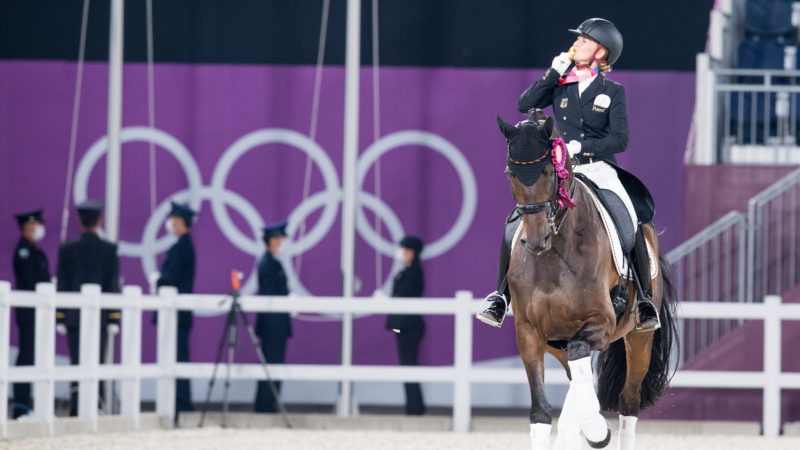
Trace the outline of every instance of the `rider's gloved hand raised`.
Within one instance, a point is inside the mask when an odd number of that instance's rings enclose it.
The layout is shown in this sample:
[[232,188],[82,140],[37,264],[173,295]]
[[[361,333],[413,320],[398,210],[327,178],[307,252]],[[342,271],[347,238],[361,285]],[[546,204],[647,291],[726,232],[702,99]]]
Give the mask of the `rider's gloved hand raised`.
[[570,56],[568,52],[562,52],[557,56],[553,59],[551,67],[559,73],[559,75],[563,75],[569,67],[572,62]]

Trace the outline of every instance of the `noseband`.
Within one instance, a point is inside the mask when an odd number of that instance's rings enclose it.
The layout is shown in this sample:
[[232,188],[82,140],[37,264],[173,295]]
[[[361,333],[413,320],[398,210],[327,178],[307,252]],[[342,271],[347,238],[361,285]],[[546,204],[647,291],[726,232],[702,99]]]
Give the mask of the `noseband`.
[[[555,169],[553,172],[553,190],[551,198],[545,202],[533,203],[516,204],[515,208],[516,212],[522,215],[536,214],[542,212],[547,211],[547,227],[556,235],[557,235],[564,220],[566,213],[562,216],[561,221],[557,227],[555,223],[555,218],[559,211],[563,208],[567,211],[574,207],[573,199],[563,186],[569,176],[569,172],[564,168],[567,155],[566,146],[561,138],[553,139],[552,149],[546,151],[542,158],[546,156],[547,151],[551,152],[553,162]],[[558,158],[557,151],[561,152],[561,158]],[[574,187],[574,183],[570,185],[570,192]]]

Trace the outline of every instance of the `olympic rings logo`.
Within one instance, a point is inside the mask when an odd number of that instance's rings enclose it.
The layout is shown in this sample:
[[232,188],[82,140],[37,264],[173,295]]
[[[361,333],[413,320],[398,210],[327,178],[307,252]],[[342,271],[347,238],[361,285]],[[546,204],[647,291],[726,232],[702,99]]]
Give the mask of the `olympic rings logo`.
[[[181,166],[188,181],[188,187],[170,195],[158,205],[144,226],[140,243],[119,240],[119,256],[140,258],[144,275],[157,271],[157,255],[166,251],[175,241],[175,236],[167,235],[158,238],[158,233],[170,210],[170,201],[186,202],[196,211],[201,212],[204,201],[210,202],[213,217],[225,237],[238,249],[255,257],[255,264],[242,289],[243,294],[254,294],[257,290],[258,262],[266,249],[260,237],[264,221],[254,206],[242,196],[226,188],[226,180],[235,163],[248,152],[268,144],[283,144],[303,151],[314,163],[322,175],[325,189],[309,196],[296,207],[287,218],[287,251],[283,258],[285,262],[317,245],[329,232],[336,218],[342,196],[339,177],[334,165],[323,148],[306,136],[292,130],[279,128],[260,129],[247,134],[237,140],[223,153],[214,170],[210,186],[203,185],[200,169],[188,150],[178,139],[163,131],[147,127],[126,127],[121,130],[121,143],[140,142],[153,143],[169,152]],[[462,188],[461,209],[453,225],[444,235],[428,244],[421,255],[422,259],[436,258],[456,245],[471,225],[477,207],[477,187],[473,172],[465,157],[452,143],[433,133],[417,130],[406,130],[387,135],[370,145],[357,160],[357,206],[356,231],[370,246],[386,256],[393,256],[396,244],[405,234],[402,224],[393,210],[376,196],[362,190],[368,170],[380,156],[397,147],[415,145],[432,149],[446,158],[456,171]],[[73,194],[76,204],[87,198],[89,178],[96,165],[108,150],[108,137],[102,137],[92,144],[81,160],[76,172]],[[311,295],[299,279],[292,264],[283,265],[293,291],[303,295]],[[386,239],[370,225],[364,212],[364,207],[379,216],[386,226],[392,241]],[[304,235],[295,239],[301,223],[318,208],[323,208],[320,218]],[[243,216],[250,228],[249,234],[242,231],[233,222],[226,207],[230,207]],[[394,274],[403,263],[396,261],[381,289],[388,290]]]

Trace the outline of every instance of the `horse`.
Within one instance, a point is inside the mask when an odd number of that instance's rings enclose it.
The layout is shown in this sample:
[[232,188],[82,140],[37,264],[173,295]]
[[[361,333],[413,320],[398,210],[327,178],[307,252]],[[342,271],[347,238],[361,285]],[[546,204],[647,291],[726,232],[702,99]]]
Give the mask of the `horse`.
[[[636,331],[635,300],[616,311],[611,300],[622,294],[628,299],[635,299],[638,291],[634,285],[619,274],[612,257],[612,250],[600,215],[585,184],[576,180],[569,156],[551,118],[540,113],[539,119],[532,117],[514,126],[497,117],[499,127],[507,140],[508,150],[506,173],[521,221],[514,238],[508,274],[508,282],[516,331],[516,343],[527,374],[531,394],[530,431],[531,448],[535,450],[550,448],[551,422],[550,406],[544,392],[544,353],[549,352],[562,364],[571,382],[559,419],[556,448],[581,448],[584,437],[593,448],[602,448],[608,445],[612,433],[600,410],[619,412],[620,421],[618,449],[634,449],[635,425],[639,411],[654,404],[666,390],[674,370],[671,366],[670,355],[677,336],[675,309],[676,301],[670,278],[668,261],[659,253],[657,232],[651,222],[641,225],[656,262],[651,271],[652,300],[659,312],[661,327],[655,330]],[[601,352],[596,365],[599,390],[595,393],[590,353],[593,349]],[[534,155],[530,161],[516,161],[511,156],[521,152]],[[529,185],[520,181],[520,174],[525,175]]]

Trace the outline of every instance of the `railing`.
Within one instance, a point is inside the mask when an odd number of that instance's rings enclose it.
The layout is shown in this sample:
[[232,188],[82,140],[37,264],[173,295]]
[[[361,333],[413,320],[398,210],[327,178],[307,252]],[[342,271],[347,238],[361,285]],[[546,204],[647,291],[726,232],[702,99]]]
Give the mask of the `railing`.
[[[745,243],[746,235],[746,217],[743,213],[732,211],[668,253],[667,257],[672,267],[672,279],[677,297],[683,301],[696,301],[702,299],[708,302],[741,302],[745,301],[746,261]],[[685,324],[681,331],[682,352],[680,361],[681,365],[725,335],[736,325],[736,321],[711,319],[701,319]]]
[[[85,286],[82,294],[56,293],[52,284],[40,284],[35,292],[11,291],[9,282],[0,282],[0,329],[8,331],[10,323],[10,307],[36,307],[36,345],[35,366],[9,367],[9,333],[0,333],[0,437],[8,436],[7,398],[10,383],[30,381],[34,383],[35,419],[45,424],[51,434],[58,419],[54,414],[54,385],[56,381],[80,380],[78,415],[96,430],[98,422],[97,407],[98,383],[100,379],[122,379],[121,415],[130,419],[133,429],[138,429],[140,413],[140,380],[151,378],[157,380],[156,413],[171,418],[175,402],[175,378],[209,379],[212,375],[213,363],[176,363],[175,345],[178,309],[226,311],[228,306],[220,305],[218,295],[177,295],[173,288],[162,288],[158,297],[142,295],[139,287],[126,287],[121,294],[101,294],[97,286]],[[269,366],[271,377],[280,380],[375,381],[445,382],[453,384],[453,430],[460,432],[469,431],[471,410],[470,385],[474,383],[528,383],[522,368],[478,368],[472,366],[473,314],[479,303],[470,292],[457,292],[455,299],[406,299],[399,301],[385,299],[298,297],[242,297],[242,309],[257,312],[270,311],[332,313],[417,313],[423,309],[426,314],[455,316],[455,353],[453,366],[417,367],[285,364]],[[671,385],[677,387],[703,387],[756,388],[764,390],[763,424],[765,436],[777,436],[780,428],[780,389],[800,389],[800,374],[781,373],[781,320],[800,320],[800,304],[781,304],[778,297],[768,297],[764,303],[747,304],[715,303],[683,303],[678,316],[684,319],[759,319],[765,322],[764,369],[759,372],[678,371]],[[55,366],[55,311],[57,307],[81,308],[81,363],[75,366]],[[95,335],[99,335],[101,303],[104,308],[122,308],[122,359],[119,365],[99,365]],[[141,314],[143,310],[159,310],[158,341],[169,345],[158,345],[157,363],[141,364]],[[262,379],[264,370],[257,364],[234,364],[231,368],[231,379]],[[568,382],[564,372],[560,370],[548,370],[546,377],[548,384],[564,384]]]
[[800,230],[798,226],[800,216],[800,168],[790,173],[759,194],[750,199],[748,206],[748,268],[748,298],[761,298],[767,295],[779,295],[800,284]]

